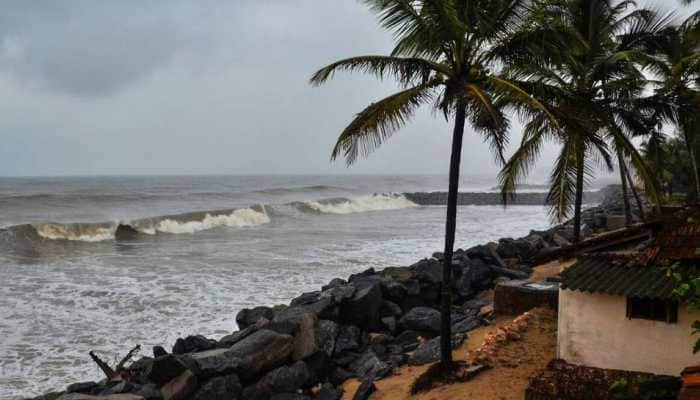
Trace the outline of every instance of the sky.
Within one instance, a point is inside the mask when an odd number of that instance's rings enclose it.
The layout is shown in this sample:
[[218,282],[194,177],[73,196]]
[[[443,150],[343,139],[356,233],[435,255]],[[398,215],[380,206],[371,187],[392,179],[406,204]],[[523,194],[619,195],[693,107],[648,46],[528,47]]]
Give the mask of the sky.
[[[394,135],[381,149],[348,169],[342,161],[331,163],[328,157],[338,135],[357,112],[395,89],[391,82],[377,82],[373,77],[344,74],[318,89],[307,84],[312,72],[336,59],[365,54],[386,54],[392,47],[392,35],[379,27],[375,17],[359,1],[351,0],[125,0],[115,1],[69,0],[5,0],[0,14],[0,176],[211,174],[447,174],[451,131],[445,120],[425,109],[404,129]],[[487,145],[470,129],[465,137],[462,173],[495,176],[498,170]],[[549,146],[533,174],[533,180],[543,180],[557,148]],[[516,124],[510,141],[517,143],[520,135]]]

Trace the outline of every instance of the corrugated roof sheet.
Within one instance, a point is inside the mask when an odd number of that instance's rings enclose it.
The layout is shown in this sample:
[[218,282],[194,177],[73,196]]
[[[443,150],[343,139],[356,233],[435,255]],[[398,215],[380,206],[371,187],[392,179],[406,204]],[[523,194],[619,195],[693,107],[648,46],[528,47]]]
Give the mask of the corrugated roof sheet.
[[597,293],[641,298],[672,299],[672,293],[676,283],[660,268],[652,266],[639,266],[631,260],[607,256],[586,256],[580,258],[577,263],[562,273],[562,282],[561,286],[563,289],[576,290],[592,293]]

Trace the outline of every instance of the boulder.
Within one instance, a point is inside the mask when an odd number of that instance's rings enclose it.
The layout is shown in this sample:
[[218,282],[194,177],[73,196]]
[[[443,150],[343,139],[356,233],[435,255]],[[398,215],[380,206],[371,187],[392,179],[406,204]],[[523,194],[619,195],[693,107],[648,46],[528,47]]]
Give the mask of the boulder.
[[336,388],[329,383],[324,383],[321,387],[315,399],[318,400],[339,400],[342,398],[343,392],[342,388]]
[[140,388],[140,385],[125,381],[122,381],[117,383],[108,383],[109,386],[103,390],[99,392],[100,397],[101,396],[126,393],[132,393]]
[[240,369],[242,364],[242,360],[231,352],[230,349],[216,349],[203,352],[195,353],[191,355],[198,367],[201,376],[206,378],[234,373]]
[[376,391],[376,386],[375,386],[372,378],[365,378],[361,383],[357,390],[352,399],[355,400],[368,400],[372,394]]
[[336,286],[330,287],[322,291],[320,297],[321,299],[328,298],[332,300],[334,304],[339,304],[346,300],[350,299],[355,294],[356,288],[353,284],[343,284]]
[[142,397],[146,400],[161,400],[161,394],[159,389],[157,385],[153,384],[146,384],[141,386],[131,393]]
[[[306,364],[302,361],[298,361],[290,366],[283,366],[275,369],[269,372],[254,385],[255,389],[257,393],[263,393],[269,396],[281,393],[293,393],[302,388],[307,384],[311,376],[310,372]],[[244,399],[250,398],[244,394]]]
[[469,318],[464,318],[453,324],[451,328],[453,334],[464,333],[468,332],[481,326],[481,320],[477,317],[467,317]]
[[242,389],[240,381],[236,374],[222,376],[213,378],[208,381],[199,388],[192,398],[192,400],[232,400],[243,399],[240,397]]
[[318,301],[321,293],[320,291],[316,291],[312,292],[308,292],[301,295],[291,300],[290,306],[296,306],[310,304]]
[[161,346],[156,345],[158,346],[153,346],[153,348],[152,350],[154,358],[157,357],[163,356],[168,354],[166,350]]
[[170,354],[152,359],[152,363],[147,367],[146,376],[149,381],[157,384],[162,385],[183,374],[188,368],[187,364],[182,356],[178,356],[171,354]]
[[296,361],[304,358],[314,353],[319,349],[318,338],[318,319],[315,314],[302,307],[292,307],[277,313],[267,328],[280,333],[292,335],[294,339],[292,355],[292,359]]
[[[408,363],[410,365],[422,365],[440,361],[440,337],[438,336],[419,345],[417,349],[409,356]],[[452,347],[454,348],[460,345],[464,340],[464,334],[454,334],[452,340]]]
[[391,333],[395,333],[397,328],[397,321],[395,317],[383,317],[385,318],[381,318],[381,320],[382,328]]
[[240,330],[229,335],[223,337],[219,340],[218,347],[226,348],[230,347],[241,340],[258,330],[268,323],[260,323],[263,321],[268,321],[266,320],[259,320],[259,322],[253,325],[249,326],[244,329]]
[[140,396],[132,394],[117,394],[105,396],[95,396],[86,394],[76,393],[67,393],[69,394],[64,394],[56,398],[56,400],[144,400],[144,398]]
[[338,278],[334,278],[326,285],[322,287],[322,291],[326,291],[326,290],[341,286],[343,286],[347,285],[347,281],[343,279]]
[[359,379],[370,378],[380,379],[388,375],[392,370],[391,366],[380,360],[375,353],[371,351],[367,351],[349,365],[349,370],[355,374]]
[[271,330],[263,329],[254,333],[232,346],[228,351],[231,357],[241,359],[240,370],[237,371],[240,378],[244,380],[254,377],[261,373],[281,365],[290,358],[294,349],[294,339],[291,335],[280,334]]
[[441,319],[439,311],[428,307],[414,307],[399,320],[399,324],[403,329],[408,330],[435,332],[440,332],[440,323]]
[[197,377],[191,371],[187,370],[179,376],[162,386],[160,390],[163,400],[186,400],[194,393],[197,388]]
[[379,279],[363,278],[358,278],[352,281],[356,288],[357,288],[352,297],[344,301],[341,305],[341,319],[347,324],[355,325],[367,330],[375,330],[379,328],[380,320],[380,309],[382,301],[381,283]]
[[94,389],[99,387],[99,384],[93,381],[89,381],[85,382],[81,382],[72,384],[66,387],[66,393],[80,393],[87,394],[91,393]]
[[276,394],[271,397],[270,396],[270,400],[310,400],[314,399],[310,397],[302,394],[296,393],[283,393],[279,394]]
[[362,346],[362,339],[361,330],[357,326],[351,325],[342,325],[339,329],[335,344],[334,355],[346,351],[354,351],[359,350]]
[[274,312],[272,308],[268,307],[261,306],[250,309],[244,309],[239,312],[236,316],[236,321],[239,327],[239,329],[243,330],[249,326],[253,325],[257,322],[262,318],[269,320],[272,320],[274,316]]
[[442,282],[442,263],[436,259],[432,258],[430,259],[425,259],[418,262],[410,267],[414,273],[414,275],[418,280],[425,281],[435,284],[438,284]]
[[[494,273],[486,262],[480,259],[471,259],[462,263],[462,275],[459,282],[458,289],[459,290],[468,291],[467,287],[471,288],[471,292],[478,292],[489,289],[493,286]],[[461,286],[465,289],[459,289]]]
[[336,341],[340,328],[338,324],[333,321],[327,320],[320,320],[318,323],[318,339],[319,349],[329,356],[329,357],[333,355],[335,349]]
[[311,375],[310,382],[325,382],[329,374],[332,369],[332,361],[329,355],[322,351],[320,351],[303,360],[307,366]]
[[393,279],[389,278],[386,278],[381,281],[381,285],[382,291],[385,297],[393,301],[400,302],[407,295],[408,291],[407,287]]
[[502,268],[494,266],[489,266],[489,267],[497,277],[504,277],[510,279],[519,279],[521,280],[529,278],[529,274],[526,272],[506,268]]
[[380,316],[383,317],[391,316],[396,317],[400,317],[403,313],[402,308],[395,303],[387,300],[382,302],[380,310]]
[[172,354],[184,354],[188,353],[204,351],[213,349],[217,347],[217,343],[214,339],[209,339],[201,335],[197,335],[195,336],[189,336],[185,338],[178,338],[172,350]]

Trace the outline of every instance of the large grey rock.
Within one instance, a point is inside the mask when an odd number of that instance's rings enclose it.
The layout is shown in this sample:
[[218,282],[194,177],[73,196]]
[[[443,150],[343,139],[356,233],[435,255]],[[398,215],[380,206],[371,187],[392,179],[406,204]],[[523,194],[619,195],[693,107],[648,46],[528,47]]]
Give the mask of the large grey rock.
[[380,360],[375,353],[371,351],[368,351],[364,353],[356,360],[349,365],[349,370],[355,374],[359,379],[370,378],[379,379],[388,375],[392,370],[391,366]]
[[241,399],[240,395],[242,390],[241,384],[238,376],[234,374],[212,378],[198,389],[192,398],[192,400],[234,400]]
[[275,369],[267,373],[255,384],[244,389],[243,394],[243,399],[266,399],[275,394],[286,393],[294,393],[308,382],[310,375],[308,368],[303,361],[299,361],[290,366],[283,366]]
[[477,327],[481,326],[481,320],[477,317],[468,317],[458,321],[453,324],[451,329],[453,334],[458,333],[465,333],[477,328]]
[[294,339],[291,335],[280,334],[266,329],[262,329],[252,334],[234,345],[228,350],[232,357],[238,358],[242,361],[238,373],[241,378],[245,380],[283,364],[292,354],[294,347]]
[[346,351],[354,351],[359,350],[362,346],[362,341],[361,330],[357,326],[351,325],[342,325],[339,330],[335,345],[334,353],[337,354]]
[[83,382],[74,383],[66,387],[66,393],[87,393],[87,394],[91,393],[93,389],[98,388],[99,384],[93,381],[89,381]]
[[380,309],[382,301],[381,283],[379,279],[364,278],[353,281],[353,283],[357,288],[352,297],[344,301],[341,305],[341,314],[340,316],[345,323],[355,325],[366,330],[375,330],[379,328],[380,322]]
[[[417,349],[411,354],[408,360],[408,365],[422,365],[440,361],[440,337],[438,336],[419,345]],[[455,334],[452,338],[452,347],[455,348],[461,344],[464,340],[464,334]]]
[[355,400],[368,400],[372,394],[376,391],[376,386],[375,386],[372,378],[365,378],[361,383],[352,399]]
[[148,380],[157,384],[162,385],[170,381],[184,372],[189,368],[184,361],[183,357],[171,354],[170,354],[153,359],[152,362],[147,367],[146,375]]
[[185,338],[178,338],[172,349],[172,354],[184,354],[188,353],[204,351],[209,350],[216,348],[217,344],[215,340],[207,338],[201,335],[196,335],[194,336],[189,336]]
[[329,357],[333,355],[335,348],[336,341],[340,328],[338,324],[333,321],[327,320],[320,320],[318,323],[318,338],[319,346],[320,350],[327,354]]
[[105,396],[94,396],[85,394],[77,393],[70,393],[68,394],[64,394],[57,398],[57,400],[144,400],[144,398],[140,396],[132,394],[117,394]]
[[291,307],[276,314],[272,321],[267,328],[278,332],[292,335],[294,339],[292,355],[292,359],[296,361],[304,358],[314,353],[319,349],[318,336],[318,319],[315,314],[301,307]]
[[191,371],[187,370],[179,376],[162,386],[160,390],[163,400],[185,400],[189,398],[197,388],[198,381],[196,376]]
[[272,308],[268,307],[261,306],[250,309],[244,309],[239,312],[236,316],[236,321],[239,326],[239,329],[243,330],[249,326],[253,325],[257,322],[262,318],[269,320],[272,320],[274,316],[274,312]]
[[399,324],[403,329],[408,330],[435,332],[440,332],[440,323],[441,319],[439,311],[428,307],[414,307],[399,320]]
[[191,356],[197,364],[202,376],[206,378],[216,376],[230,374],[239,370],[243,362],[242,360],[228,349],[217,349],[193,354]]

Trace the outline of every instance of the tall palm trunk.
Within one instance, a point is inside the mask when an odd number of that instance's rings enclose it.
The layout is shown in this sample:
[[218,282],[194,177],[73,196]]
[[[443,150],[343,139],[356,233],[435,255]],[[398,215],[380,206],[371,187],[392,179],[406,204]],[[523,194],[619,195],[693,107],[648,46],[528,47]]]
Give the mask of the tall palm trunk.
[[574,243],[580,242],[581,238],[581,229],[583,190],[584,182],[584,166],[585,168],[584,159],[584,149],[580,149],[577,151],[576,170],[576,186],[574,212]]
[[694,202],[697,204],[700,197],[700,176],[698,172],[698,167],[695,153],[694,144],[690,140],[689,136],[686,132],[685,136],[685,140],[691,164],[691,167],[693,171],[695,198]]
[[622,188],[623,205],[625,218],[625,222],[626,226],[630,226],[632,223],[632,216],[629,198],[627,181],[626,167],[624,161],[623,155],[621,150],[618,146],[617,153],[619,170]]
[[625,167],[625,171],[628,182],[639,211],[640,218],[643,222],[646,221],[646,215],[642,201],[634,182],[631,177],[629,169]]
[[447,206],[445,241],[443,268],[443,279],[441,291],[441,361],[444,366],[452,365],[451,322],[452,290],[452,259],[454,247],[456,226],[457,206],[462,145],[465,125],[466,109],[465,105],[460,101],[457,106],[452,143],[449,179],[449,188]]

